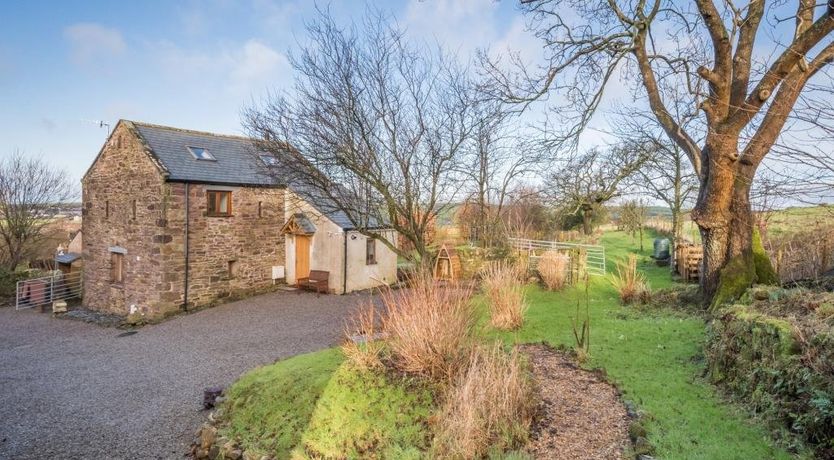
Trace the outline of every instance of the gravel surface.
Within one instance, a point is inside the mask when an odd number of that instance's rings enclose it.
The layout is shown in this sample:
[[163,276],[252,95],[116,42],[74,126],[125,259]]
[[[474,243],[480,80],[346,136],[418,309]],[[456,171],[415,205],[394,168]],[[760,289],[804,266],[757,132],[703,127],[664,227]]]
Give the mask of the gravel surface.
[[119,337],[124,331],[82,322],[56,319],[45,313],[0,308],[0,459],[93,459],[182,458],[194,433],[206,416],[201,407],[203,388],[211,386],[227,386],[248,369],[297,354],[318,350],[336,344],[340,338],[345,319],[367,295],[318,296],[308,293],[281,292],[252,298],[173,318],[161,324],[143,327],[136,334]]

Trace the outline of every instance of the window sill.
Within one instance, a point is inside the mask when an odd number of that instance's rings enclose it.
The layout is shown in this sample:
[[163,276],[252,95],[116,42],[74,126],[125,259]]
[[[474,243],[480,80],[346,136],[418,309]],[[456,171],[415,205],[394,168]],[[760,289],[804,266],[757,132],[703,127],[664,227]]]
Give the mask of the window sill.
[[228,218],[234,217],[234,215],[228,214],[206,214],[206,217]]

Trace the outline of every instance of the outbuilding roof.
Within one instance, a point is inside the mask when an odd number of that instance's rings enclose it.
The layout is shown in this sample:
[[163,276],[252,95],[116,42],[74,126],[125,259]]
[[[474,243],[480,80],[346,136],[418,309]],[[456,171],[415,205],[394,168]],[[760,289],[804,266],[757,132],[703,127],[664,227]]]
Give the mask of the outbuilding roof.
[[71,264],[75,261],[81,258],[81,254],[69,252],[67,253],[60,253],[56,254],[55,259],[56,263],[67,264]]

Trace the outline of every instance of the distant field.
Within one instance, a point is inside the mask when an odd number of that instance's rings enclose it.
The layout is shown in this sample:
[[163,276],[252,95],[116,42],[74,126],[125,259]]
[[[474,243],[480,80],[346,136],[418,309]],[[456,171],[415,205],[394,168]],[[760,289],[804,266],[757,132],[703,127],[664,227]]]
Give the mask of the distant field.
[[[772,237],[786,235],[802,231],[806,231],[819,226],[834,226],[834,205],[821,205],[819,206],[797,207],[791,207],[770,212],[771,215],[768,220],[768,234]],[[697,225],[691,219],[688,212],[684,216],[684,225],[683,232],[686,237],[693,241],[700,241]]]
[[808,230],[817,226],[829,226],[834,225],[834,206],[814,206],[812,207],[792,207],[772,212],[768,225],[768,232],[773,236],[793,233],[799,230]]

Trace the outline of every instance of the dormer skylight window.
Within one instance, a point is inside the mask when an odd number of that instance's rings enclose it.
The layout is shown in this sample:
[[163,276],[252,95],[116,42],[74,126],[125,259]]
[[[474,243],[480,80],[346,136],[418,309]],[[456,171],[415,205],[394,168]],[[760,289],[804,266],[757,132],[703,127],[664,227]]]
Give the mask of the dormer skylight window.
[[208,150],[204,148],[188,146],[188,149],[195,159],[199,160],[210,161],[217,161],[213,156]]
[[260,157],[264,164],[268,166],[277,166],[278,164],[278,160],[274,156],[266,154],[261,154]]

